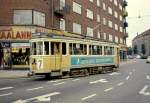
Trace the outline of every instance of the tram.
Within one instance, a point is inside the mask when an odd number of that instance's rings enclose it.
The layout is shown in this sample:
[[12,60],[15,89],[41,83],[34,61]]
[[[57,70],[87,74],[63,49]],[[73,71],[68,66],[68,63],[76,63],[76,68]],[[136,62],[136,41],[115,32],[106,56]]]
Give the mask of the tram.
[[59,77],[66,76],[72,76],[85,75],[83,76],[90,75],[100,73],[105,73],[108,71],[112,71],[116,70],[119,66],[119,47],[117,44],[105,42],[101,42],[97,40],[91,39],[86,38],[86,39],[79,37],[78,38],[61,35],[56,35],[50,34],[44,35],[46,34],[40,34],[40,36],[31,39],[30,42],[31,46],[30,65],[30,69],[33,75],[44,75],[47,77],[52,76],[61,76]]

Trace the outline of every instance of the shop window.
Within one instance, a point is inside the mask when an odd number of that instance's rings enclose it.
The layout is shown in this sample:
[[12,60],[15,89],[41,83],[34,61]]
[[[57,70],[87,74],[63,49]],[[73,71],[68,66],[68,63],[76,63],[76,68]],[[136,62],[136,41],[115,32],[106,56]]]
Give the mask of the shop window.
[[44,55],[49,55],[49,42],[44,42]]

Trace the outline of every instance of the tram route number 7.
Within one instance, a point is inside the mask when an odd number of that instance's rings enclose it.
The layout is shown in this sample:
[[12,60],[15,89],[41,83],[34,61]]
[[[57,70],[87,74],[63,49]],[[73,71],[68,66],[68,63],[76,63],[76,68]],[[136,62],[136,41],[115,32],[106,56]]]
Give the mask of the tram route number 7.
[[42,59],[38,59],[37,62],[37,67],[38,69],[42,69],[43,67],[43,60]]

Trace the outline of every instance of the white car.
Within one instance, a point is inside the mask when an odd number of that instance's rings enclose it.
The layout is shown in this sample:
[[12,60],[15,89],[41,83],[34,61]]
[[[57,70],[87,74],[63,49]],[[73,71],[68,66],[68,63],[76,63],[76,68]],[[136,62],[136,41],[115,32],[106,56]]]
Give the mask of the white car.
[[148,56],[146,62],[149,63],[150,63],[150,56]]
[[137,54],[136,59],[140,59],[141,57],[142,56],[138,55]]

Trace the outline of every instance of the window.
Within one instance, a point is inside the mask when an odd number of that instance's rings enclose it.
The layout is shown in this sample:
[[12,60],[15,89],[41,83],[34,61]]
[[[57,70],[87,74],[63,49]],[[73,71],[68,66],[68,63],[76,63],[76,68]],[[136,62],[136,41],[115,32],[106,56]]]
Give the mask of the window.
[[31,53],[32,55],[36,55],[37,53],[36,47],[37,49],[36,44],[36,42],[32,42],[32,47],[31,51],[32,49]]
[[114,4],[117,6],[118,5],[118,1],[116,0],[114,0]]
[[60,10],[64,9],[62,8],[65,7],[65,0],[60,0]]
[[100,32],[98,30],[97,34],[97,38],[101,38]]
[[62,55],[66,55],[66,43],[62,43]]
[[93,38],[93,29],[89,27],[87,27],[87,36],[92,36]]
[[112,47],[105,46],[104,49],[104,55],[114,55],[114,48]]
[[123,27],[120,27],[120,32],[123,32]]
[[45,26],[45,14],[37,11],[34,11],[34,24],[37,25],[41,26]]
[[115,10],[114,14],[115,18],[118,18],[118,14]]
[[113,11],[112,13],[112,8],[110,7],[108,7],[108,13],[112,15]]
[[93,11],[92,11],[88,9],[87,10],[87,17],[91,19],[93,19]]
[[44,55],[49,55],[49,42],[44,42]]
[[97,14],[97,22],[100,22],[100,16],[101,15]]
[[81,14],[81,5],[77,3],[73,2],[73,11],[79,14]]
[[100,4],[100,0],[97,0],[97,5],[99,8]]
[[89,55],[102,55],[102,46],[94,45],[90,45],[89,48]]
[[103,10],[106,10],[106,5],[107,4],[103,3]]
[[120,38],[120,43],[124,44],[123,43],[123,38]]
[[119,9],[122,10],[122,6],[123,5],[119,4]]
[[103,35],[105,41],[107,38],[107,34],[105,33]]
[[76,33],[81,34],[81,25],[76,23],[73,23],[73,32]]
[[43,55],[43,42],[37,42],[37,55]]
[[110,33],[109,36],[109,41],[113,41],[113,37]]
[[91,2],[93,2],[93,0],[88,0]]
[[120,21],[124,20],[123,19],[122,15],[120,15]]
[[15,25],[16,24],[21,24],[19,25],[23,24],[27,24],[26,25],[32,24],[32,10],[14,10],[14,19],[13,17],[14,21],[13,19]]
[[109,20],[108,25],[111,29],[113,27],[112,23],[113,22]]
[[61,30],[65,30],[65,20],[64,19],[60,19],[60,28]]
[[115,24],[115,30],[118,30],[118,26],[119,25]]
[[107,25],[107,23],[106,18],[103,18],[103,24],[106,25]]
[[69,51],[71,55],[87,55],[87,45],[85,44],[80,44],[70,43],[69,46]]
[[119,41],[119,39],[116,35],[115,37],[115,42],[118,43]]

